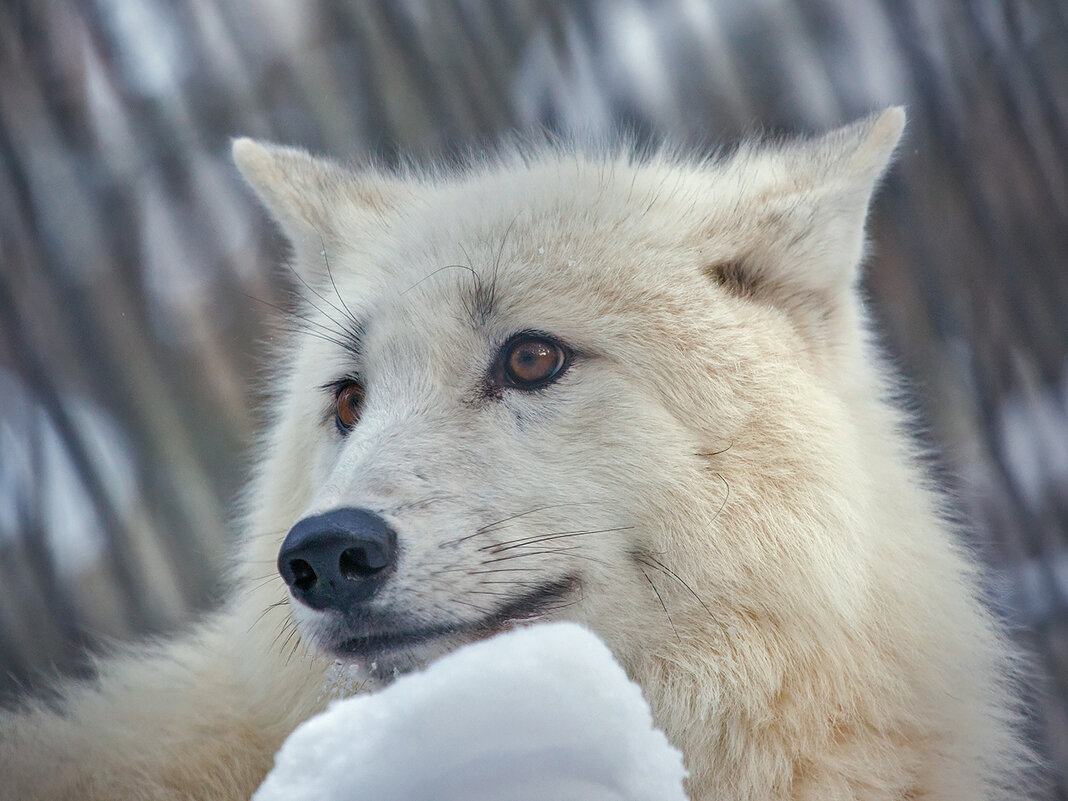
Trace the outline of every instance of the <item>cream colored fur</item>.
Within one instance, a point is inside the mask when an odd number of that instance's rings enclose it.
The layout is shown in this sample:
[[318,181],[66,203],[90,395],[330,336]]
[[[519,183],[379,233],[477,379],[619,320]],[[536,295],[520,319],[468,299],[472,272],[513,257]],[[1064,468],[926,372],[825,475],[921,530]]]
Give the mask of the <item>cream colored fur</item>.
[[[281,578],[265,582],[287,528],[309,513],[345,505],[376,509],[398,530],[404,557],[379,600],[437,622],[472,621],[527,587],[575,574],[582,591],[548,616],[588,623],[641,685],[659,724],[685,753],[694,801],[844,800],[976,801],[1014,797],[1022,752],[1013,733],[1009,653],[980,601],[974,561],[955,543],[889,397],[892,386],[869,337],[855,288],[869,198],[903,130],[903,111],[893,109],[819,139],[770,147],[746,146],[718,162],[521,150],[453,174],[393,176],[341,168],[296,151],[238,139],[233,148],[238,165],[292,242],[310,319],[289,338],[263,423],[271,428],[247,503],[247,533],[231,603],[189,636],[102,662],[99,682],[67,689],[61,715],[38,708],[6,718],[0,737],[0,797],[15,799],[245,799],[269,769],[274,751],[296,724],[322,708],[330,657],[319,652],[328,620],[286,598]],[[496,347],[517,330],[552,332],[579,353],[561,380],[537,392],[486,397],[477,390]],[[323,384],[358,368],[368,387],[362,419],[346,439],[335,432]],[[350,314],[366,328],[360,362],[336,343]],[[461,641],[447,640],[406,654],[401,670],[421,664]],[[523,538],[512,560],[489,561],[486,553]]]

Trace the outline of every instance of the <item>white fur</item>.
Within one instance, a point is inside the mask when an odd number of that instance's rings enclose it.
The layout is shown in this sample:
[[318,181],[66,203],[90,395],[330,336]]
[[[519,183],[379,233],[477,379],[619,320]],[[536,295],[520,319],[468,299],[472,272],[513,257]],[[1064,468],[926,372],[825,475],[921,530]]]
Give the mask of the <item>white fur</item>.
[[[38,709],[3,721],[0,793],[12,798],[239,799],[250,795],[287,732],[322,706],[329,658],[319,651],[340,625],[328,615],[290,604],[301,631],[289,638],[285,585],[253,578],[271,570],[285,531],[304,515],[340,506],[373,508],[397,529],[403,551],[396,573],[373,600],[382,608],[400,608],[427,624],[472,622],[531,586],[576,575],[582,590],[544,616],[581,621],[597,631],[645,693],[658,723],[685,753],[694,801],[874,799],[964,801],[1017,797],[1016,774],[1023,758],[1011,724],[1010,655],[979,596],[975,565],[953,539],[888,395],[890,380],[871,344],[855,286],[868,201],[902,131],[904,114],[895,108],[819,139],[773,147],[746,146],[719,162],[521,149],[454,174],[393,176],[345,169],[296,151],[238,139],[233,148],[238,165],[293,243],[309,321],[290,339],[263,422],[271,427],[247,502],[247,537],[232,602],[189,637],[104,663],[98,684],[68,689],[63,717]],[[577,356],[561,380],[535,393],[479,391],[496,348],[514,331],[550,332],[575,348]],[[366,380],[367,398],[360,422],[346,438],[334,431],[324,384],[357,369]],[[457,637],[399,654],[361,675],[366,687],[458,645]],[[336,343],[350,314],[366,327],[360,363]]]

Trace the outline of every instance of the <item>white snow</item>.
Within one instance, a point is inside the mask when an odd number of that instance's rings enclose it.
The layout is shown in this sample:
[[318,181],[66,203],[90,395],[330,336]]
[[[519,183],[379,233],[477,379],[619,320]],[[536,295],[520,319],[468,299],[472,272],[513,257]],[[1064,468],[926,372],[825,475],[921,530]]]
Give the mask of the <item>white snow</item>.
[[334,702],[327,711],[300,726],[277,753],[275,766],[252,801],[538,801],[684,801],[682,757],[654,725],[638,686],[628,679],[605,645],[589,631],[569,622],[524,627],[456,650],[419,673],[403,676],[381,692]]

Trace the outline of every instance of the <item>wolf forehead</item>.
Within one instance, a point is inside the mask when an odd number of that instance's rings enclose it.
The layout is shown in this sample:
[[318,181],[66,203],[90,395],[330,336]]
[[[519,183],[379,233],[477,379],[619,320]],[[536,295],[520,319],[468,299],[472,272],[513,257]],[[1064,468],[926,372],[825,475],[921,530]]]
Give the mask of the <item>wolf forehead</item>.
[[[711,194],[711,176],[689,171],[682,165],[628,163],[624,158],[604,156],[600,163],[585,155],[554,153],[533,165],[497,164],[435,182],[423,178],[399,186],[389,183],[390,204],[375,211],[375,219],[355,214],[346,230],[306,258],[304,279],[322,285],[328,257],[333,280],[352,296],[367,295],[374,303],[413,308],[426,300],[458,306],[476,327],[537,312],[551,316],[557,300],[572,300],[603,312],[618,310],[632,296],[624,290],[640,280],[645,303],[657,292],[678,294],[681,265],[697,265],[708,239],[699,234],[704,210],[695,201]],[[662,288],[648,278],[664,277]]]
[[[621,151],[592,152],[545,146],[530,154],[514,150],[453,172],[393,174],[373,169],[350,169],[295,149],[239,139],[233,144],[236,163],[291,242],[298,279],[310,289],[337,291],[346,302],[361,306],[365,315],[382,304],[413,308],[421,300],[460,306],[476,326],[536,309],[551,321],[553,308],[601,312],[600,324],[617,311],[687,310],[707,298],[712,285],[789,309],[797,295],[819,296],[823,304],[850,290],[863,245],[863,223],[871,193],[902,131],[903,112],[894,108],[818,139],[771,146],[745,144],[723,159],[695,159],[664,153],[637,156]],[[561,296],[576,302],[553,305]]]

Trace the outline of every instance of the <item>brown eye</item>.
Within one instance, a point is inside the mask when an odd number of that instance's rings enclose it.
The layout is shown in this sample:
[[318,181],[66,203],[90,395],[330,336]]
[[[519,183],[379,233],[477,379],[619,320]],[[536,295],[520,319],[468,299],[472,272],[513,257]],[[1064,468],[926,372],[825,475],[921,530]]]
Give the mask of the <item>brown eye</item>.
[[337,386],[335,400],[335,424],[341,433],[348,433],[358,422],[364,397],[364,388],[358,381],[348,380]]
[[530,337],[517,340],[507,350],[504,363],[506,376],[514,386],[525,389],[533,389],[548,383],[560,374],[567,358],[562,347],[547,339],[539,337]]

